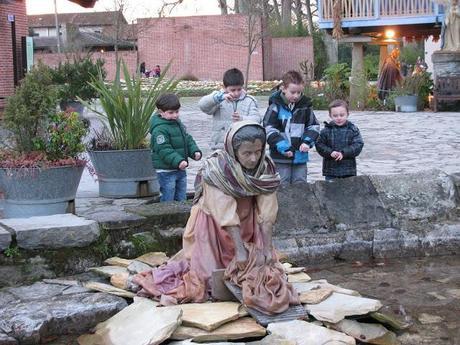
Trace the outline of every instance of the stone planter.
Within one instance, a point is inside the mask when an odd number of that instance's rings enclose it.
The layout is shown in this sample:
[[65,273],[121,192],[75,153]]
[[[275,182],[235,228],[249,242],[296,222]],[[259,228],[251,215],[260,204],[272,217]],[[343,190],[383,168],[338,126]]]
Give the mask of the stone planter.
[[4,203],[4,218],[23,218],[35,216],[41,216],[74,212],[75,205],[74,200],[84,167],[70,166],[63,167],[55,167],[43,169],[33,168],[5,169],[0,169],[0,188],[4,193],[5,198]]
[[99,184],[99,193],[100,197],[116,198],[147,197],[159,194],[159,186],[155,169],[153,168],[150,151],[149,149],[141,149],[139,150],[123,150],[101,151],[90,151],[88,152],[95,170]]
[[406,95],[404,96],[399,96],[395,97],[394,101],[395,103],[395,110],[399,112],[416,112],[417,110],[418,96],[416,95]]

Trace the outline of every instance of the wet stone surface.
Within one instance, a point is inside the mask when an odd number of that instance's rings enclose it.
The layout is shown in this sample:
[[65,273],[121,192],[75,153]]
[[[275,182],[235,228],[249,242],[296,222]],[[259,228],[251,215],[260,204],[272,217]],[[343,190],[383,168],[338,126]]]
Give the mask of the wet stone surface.
[[[349,263],[343,263],[314,272],[308,272],[312,279],[325,278],[331,283],[350,289],[359,291],[362,296],[380,300],[384,306],[384,310],[396,315],[400,320],[413,324],[406,330],[397,334],[402,345],[455,345],[460,343],[460,320],[458,316],[460,312],[460,297],[457,293],[460,285],[460,256],[442,256],[440,257],[382,260],[378,260],[372,263],[359,262]],[[423,313],[430,315],[432,320],[437,322],[423,324],[419,319]]]

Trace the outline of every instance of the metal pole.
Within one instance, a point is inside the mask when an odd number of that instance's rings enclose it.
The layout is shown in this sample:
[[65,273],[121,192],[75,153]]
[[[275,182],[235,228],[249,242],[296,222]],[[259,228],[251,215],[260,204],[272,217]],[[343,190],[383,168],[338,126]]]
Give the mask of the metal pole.
[[57,7],[56,0],[54,0],[55,17],[56,35],[57,41],[57,45],[58,53],[61,53],[60,40],[59,23],[58,18]]

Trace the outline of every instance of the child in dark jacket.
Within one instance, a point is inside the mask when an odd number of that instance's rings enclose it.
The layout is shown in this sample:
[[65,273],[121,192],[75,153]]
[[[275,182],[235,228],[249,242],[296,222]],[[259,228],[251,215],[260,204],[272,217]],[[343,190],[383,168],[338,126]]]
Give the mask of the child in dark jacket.
[[348,120],[349,113],[347,103],[342,100],[335,100],[329,106],[329,115],[332,121],[325,124],[325,128],[321,132],[319,138],[316,143],[317,152],[323,157],[323,174],[326,180],[330,180],[349,177],[357,175],[356,162],[356,158],[360,153],[364,144],[358,127]]
[[150,125],[151,141],[150,145],[153,165],[157,172],[161,194],[160,201],[182,201],[186,200],[186,189],[187,185],[186,176],[186,169],[188,166],[188,158],[200,161],[202,154],[191,135],[188,134],[184,126],[179,119],[179,113],[180,103],[178,97],[174,94],[163,94],[157,100],[156,105],[158,112],[152,115]]
[[288,184],[307,181],[307,171],[308,151],[314,146],[319,133],[320,126],[313,112],[310,99],[303,95],[304,83],[302,76],[298,71],[289,71],[283,77],[280,89],[271,95],[269,101],[269,105],[264,118],[264,124],[267,134],[267,139],[270,149],[270,155],[276,164],[277,169],[280,174],[282,184]]

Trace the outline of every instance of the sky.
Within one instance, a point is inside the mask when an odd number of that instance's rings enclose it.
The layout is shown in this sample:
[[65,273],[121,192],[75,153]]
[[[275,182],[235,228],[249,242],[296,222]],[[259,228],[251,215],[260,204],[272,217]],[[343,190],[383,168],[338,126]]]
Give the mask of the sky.
[[[213,14],[220,14],[217,0],[183,0],[183,3],[174,9],[170,16],[212,15]],[[170,2],[170,0],[126,0],[128,7],[124,13],[128,21],[131,22],[138,18],[147,17],[154,17],[158,16],[158,11],[163,2]],[[114,10],[114,0],[98,0],[93,9],[85,9],[67,0],[56,0],[58,13],[87,12]],[[26,0],[27,12],[29,15],[49,13],[54,13],[54,0]]]

